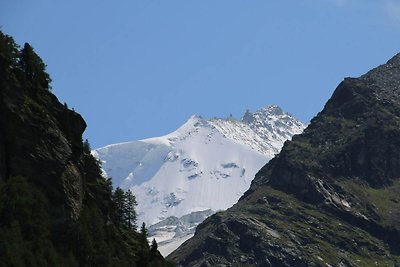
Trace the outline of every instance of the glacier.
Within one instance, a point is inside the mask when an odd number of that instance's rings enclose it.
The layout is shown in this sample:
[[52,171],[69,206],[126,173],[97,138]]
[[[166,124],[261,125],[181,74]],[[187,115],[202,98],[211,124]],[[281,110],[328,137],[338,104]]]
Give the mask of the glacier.
[[[139,222],[145,222],[149,227],[149,237],[155,237],[160,244],[160,250],[168,253],[193,234],[196,225],[205,219],[201,216],[190,224],[185,226],[188,230],[183,234],[179,232],[180,227],[165,226],[165,222],[177,221],[181,218],[188,215],[206,211],[207,216],[217,211],[226,209],[232,206],[250,186],[251,182],[258,170],[279,152],[285,141],[290,139],[293,135],[301,133],[306,125],[276,105],[271,105],[254,112],[246,111],[242,119],[238,120],[231,117],[206,119],[196,115],[191,116],[186,123],[173,132],[164,136],[129,142],[109,145],[92,151],[93,155],[101,161],[105,175],[113,178],[113,186],[132,190],[137,199],[138,205],[137,209]],[[156,224],[163,225],[160,229],[151,226]]]

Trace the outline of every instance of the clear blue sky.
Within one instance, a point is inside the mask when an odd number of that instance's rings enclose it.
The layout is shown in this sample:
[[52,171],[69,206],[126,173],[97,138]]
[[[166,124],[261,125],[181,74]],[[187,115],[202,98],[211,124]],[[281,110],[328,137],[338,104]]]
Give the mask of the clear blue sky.
[[294,0],[290,1],[244,0],[158,0],[100,1],[0,0],[0,22],[3,32],[12,35],[19,44],[29,42],[43,59],[53,80],[53,91],[61,101],[65,102],[83,115],[89,125],[85,134],[95,148],[112,143],[134,140],[166,134],[181,125],[191,114],[199,114],[206,118],[217,116],[224,117],[230,114],[240,118],[246,109],[255,110],[272,103],[277,104],[304,121],[308,121],[319,112],[338,84],[344,77],[360,75],[375,66],[383,63],[400,51],[400,0]]

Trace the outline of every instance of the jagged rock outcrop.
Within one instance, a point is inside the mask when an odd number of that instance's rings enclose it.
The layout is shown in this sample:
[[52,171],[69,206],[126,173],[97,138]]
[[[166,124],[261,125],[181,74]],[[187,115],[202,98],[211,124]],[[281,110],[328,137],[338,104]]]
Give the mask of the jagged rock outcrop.
[[400,266],[400,55],[397,55],[385,64],[358,78],[346,78],[338,87],[323,109],[312,121],[303,133],[286,142],[281,152],[258,172],[250,188],[235,206],[227,211],[212,216],[197,228],[195,235],[168,257],[186,266]]
[[86,123],[80,115],[58,102],[57,98],[48,91],[44,90],[39,94],[32,96],[27,96],[26,92],[20,88],[3,87],[0,93],[0,126],[1,132],[0,149],[3,153],[3,172],[5,176],[18,176],[31,177],[39,184],[45,188],[52,188],[49,192],[54,205],[59,205],[58,209],[64,210],[59,220],[78,219],[82,205],[83,193],[83,181],[85,174],[83,169],[84,159],[82,144],[82,134],[86,127]]

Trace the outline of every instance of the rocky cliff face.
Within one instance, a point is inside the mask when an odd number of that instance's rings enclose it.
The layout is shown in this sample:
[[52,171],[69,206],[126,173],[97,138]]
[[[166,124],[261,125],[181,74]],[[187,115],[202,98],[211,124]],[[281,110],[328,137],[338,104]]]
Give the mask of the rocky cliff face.
[[83,184],[85,176],[83,167],[84,163],[84,157],[81,136],[86,127],[86,123],[81,116],[58,102],[57,98],[48,91],[43,90],[40,94],[30,96],[19,88],[3,87],[0,93],[0,126],[1,132],[0,147],[3,153],[1,166],[3,177],[21,176],[30,177],[39,185],[45,188],[53,188],[49,192],[49,197],[54,200],[53,205],[59,205],[58,209],[62,210],[59,220],[77,219],[81,210],[83,197]]
[[280,153],[258,172],[250,188],[235,206],[225,212],[217,213],[198,227],[195,235],[168,257],[186,266],[381,266],[396,266],[400,264],[400,77],[400,55],[396,55],[392,60],[358,78],[346,78],[338,87],[323,109],[312,121],[304,133],[287,142]]
[[50,79],[45,70],[45,65],[27,43],[20,51],[11,37],[3,34],[0,30],[0,259],[0,266],[149,266],[164,266],[166,263],[155,247],[150,249],[146,239],[145,232],[141,235],[133,229],[119,225],[115,217],[115,203],[113,197],[111,180],[103,177],[97,160],[91,155],[89,144],[82,142],[82,134],[86,127],[86,123],[80,115],[59,102],[51,92],[49,85]]

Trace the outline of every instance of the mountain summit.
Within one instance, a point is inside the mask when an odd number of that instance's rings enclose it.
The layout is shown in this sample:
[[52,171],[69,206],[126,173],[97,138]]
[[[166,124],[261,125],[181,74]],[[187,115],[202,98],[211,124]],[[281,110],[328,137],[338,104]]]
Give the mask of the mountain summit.
[[[203,212],[208,215],[219,210],[224,210],[232,206],[250,186],[252,180],[259,169],[279,151],[285,141],[303,130],[305,125],[289,114],[284,112],[278,106],[270,106],[252,113],[247,111],[242,120],[237,120],[230,116],[224,119],[216,118],[207,120],[197,115],[190,117],[188,121],[175,131],[165,136],[120,144],[110,145],[92,152],[103,162],[103,168],[107,175],[114,178],[114,187],[120,186],[124,189],[132,189],[136,196],[138,201],[139,220],[144,220],[149,226],[164,220],[168,222],[175,222],[181,217],[194,213],[201,221],[196,220],[191,224],[178,230],[187,234],[193,233],[195,225],[205,219],[197,212]],[[170,239],[172,235],[182,236],[182,233],[178,234],[176,228],[171,231],[155,234],[159,241]],[[164,227],[166,222],[161,222]]]
[[285,141],[289,139],[295,134],[301,133],[305,125],[289,114],[282,111],[278,106],[273,105],[259,110],[254,113],[246,112],[242,120],[237,120],[232,117],[206,120],[195,114],[177,130],[165,136],[112,145],[97,149],[92,153],[103,162],[103,169],[108,176],[113,178],[114,187],[131,188],[137,195],[139,204],[138,211],[150,210],[141,218],[147,223],[153,224],[171,215],[181,216],[193,211],[205,210],[209,208],[216,210],[225,209],[234,204],[237,200],[249,187],[250,183],[256,172],[262,166],[278,152]]
[[281,152],[258,172],[250,188],[235,206],[224,212],[213,215],[197,228],[195,235],[168,257],[185,266],[305,266],[398,266],[400,262],[400,76],[400,61],[398,55],[386,63],[358,78],[347,78],[338,86],[330,100],[301,135],[294,136],[292,141],[286,142]]

